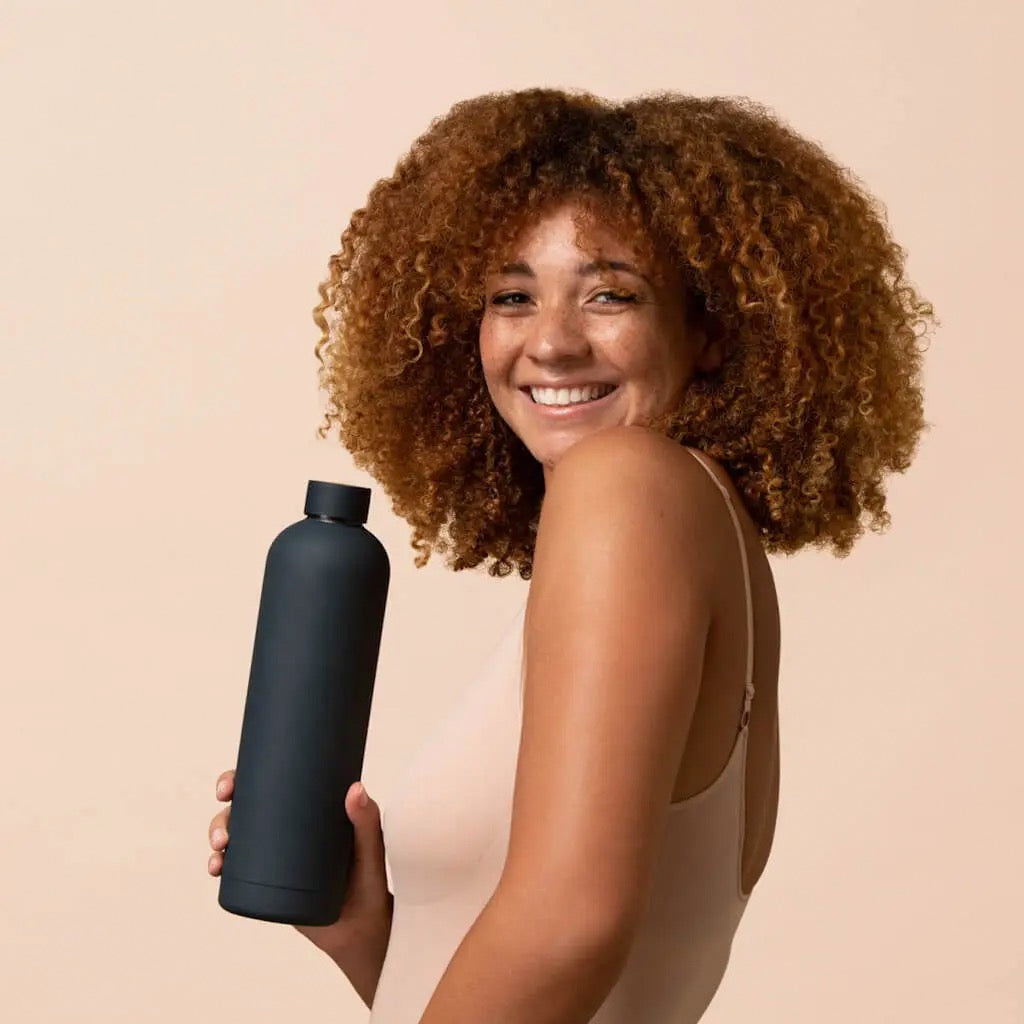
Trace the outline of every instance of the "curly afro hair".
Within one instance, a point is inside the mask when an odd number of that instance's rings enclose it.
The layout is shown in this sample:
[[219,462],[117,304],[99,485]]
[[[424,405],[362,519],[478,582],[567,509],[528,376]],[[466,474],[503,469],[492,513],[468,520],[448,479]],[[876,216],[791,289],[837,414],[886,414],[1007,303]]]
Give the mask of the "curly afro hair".
[[390,496],[394,511],[411,523],[417,568],[438,548],[455,571],[489,561],[489,575],[529,578],[544,487],[542,467],[498,414],[485,387],[478,346],[486,277],[498,267],[520,229],[554,202],[569,199],[616,228],[642,261],[677,267],[688,291],[685,300],[724,346],[722,367],[693,378],[677,406],[647,426],[717,459],[732,477],[769,553],[791,553],[812,544],[844,557],[867,525],[879,534],[890,525],[882,478],[907,469],[924,430],[920,340],[937,318],[904,277],[904,250],[889,236],[883,207],[818,145],[800,136],[760,104],[743,97],[699,98],[665,91],[613,104],[586,92],[538,88],[468,98],[433,120],[388,177],[377,182],[344,231],[312,315],[322,334],[315,350],[328,400],[320,440],[334,423],[355,464],[369,472]]

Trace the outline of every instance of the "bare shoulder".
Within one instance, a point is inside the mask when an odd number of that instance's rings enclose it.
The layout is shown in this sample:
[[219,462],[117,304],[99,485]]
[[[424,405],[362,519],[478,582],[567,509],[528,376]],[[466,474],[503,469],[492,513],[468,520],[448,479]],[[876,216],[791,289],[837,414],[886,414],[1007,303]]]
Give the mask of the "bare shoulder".
[[606,428],[582,438],[571,447],[562,458],[553,477],[555,485],[562,481],[575,483],[590,475],[617,471],[633,479],[646,477],[683,488],[692,487],[692,481],[706,474],[681,444],[644,426],[629,424]]
[[641,455],[655,456],[659,452],[663,458],[670,459],[676,456],[687,457],[680,444],[663,435],[638,424],[621,424],[596,431],[583,437],[573,445],[563,457],[563,461],[578,458],[585,455],[616,450],[623,452],[631,451]]
[[645,517],[664,515],[689,522],[692,528],[718,517],[720,499],[706,469],[679,442],[639,425],[617,425],[583,437],[567,451],[557,466],[544,501],[550,521],[554,514],[585,515],[586,506],[599,502],[604,512]]
[[663,564],[667,572],[689,569],[698,578],[712,576],[721,553],[721,498],[707,472],[680,443],[639,425],[617,425],[583,437],[565,453],[555,470],[542,505],[537,544],[538,560],[560,560],[561,553],[571,547],[582,557],[607,557],[611,547],[631,546],[634,554],[648,553],[647,561]]

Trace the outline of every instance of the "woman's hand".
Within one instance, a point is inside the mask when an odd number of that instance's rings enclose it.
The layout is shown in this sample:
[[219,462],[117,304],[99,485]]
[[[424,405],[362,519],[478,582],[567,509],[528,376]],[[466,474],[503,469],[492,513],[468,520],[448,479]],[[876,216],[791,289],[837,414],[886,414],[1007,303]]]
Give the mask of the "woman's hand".
[[[344,808],[354,827],[354,857],[345,898],[338,921],[326,926],[294,925],[296,929],[344,969],[350,961],[383,960],[390,934],[394,898],[388,890],[384,861],[384,846],[378,804],[367,796],[367,806],[358,805],[363,784],[356,782],[347,791]],[[209,828],[209,842],[213,850],[208,861],[208,873],[219,877],[223,864],[223,851],[229,843],[230,804],[212,818]],[[229,801],[233,794],[235,770],[230,768],[218,777],[216,791],[218,800]]]

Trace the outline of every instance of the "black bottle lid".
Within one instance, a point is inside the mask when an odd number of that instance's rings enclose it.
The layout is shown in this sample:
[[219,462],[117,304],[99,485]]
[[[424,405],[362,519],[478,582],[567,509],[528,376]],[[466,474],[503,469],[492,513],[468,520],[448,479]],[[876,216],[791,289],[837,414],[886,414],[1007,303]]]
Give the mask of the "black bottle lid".
[[325,516],[342,520],[353,525],[363,524],[367,521],[371,492],[369,488],[309,479],[304,511],[307,516]]

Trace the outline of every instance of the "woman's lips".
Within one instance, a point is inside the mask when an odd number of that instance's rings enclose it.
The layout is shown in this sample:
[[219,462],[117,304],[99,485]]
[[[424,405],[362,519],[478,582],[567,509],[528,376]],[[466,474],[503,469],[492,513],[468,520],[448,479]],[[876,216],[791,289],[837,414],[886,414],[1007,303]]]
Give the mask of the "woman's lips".
[[526,402],[530,405],[533,410],[546,417],[558,420],[574,418],[585,415],[590,412],[599,411],[608,405],[617,394],[620,386],[616,386],[609,392],[600,398],[586,402],[581,402],[564,406],[554,405],[544,405],[533,401],[529,388],[520,389]]

